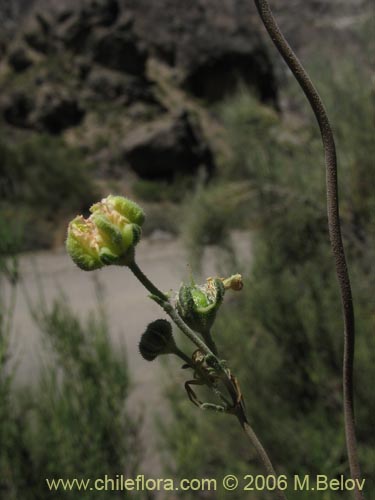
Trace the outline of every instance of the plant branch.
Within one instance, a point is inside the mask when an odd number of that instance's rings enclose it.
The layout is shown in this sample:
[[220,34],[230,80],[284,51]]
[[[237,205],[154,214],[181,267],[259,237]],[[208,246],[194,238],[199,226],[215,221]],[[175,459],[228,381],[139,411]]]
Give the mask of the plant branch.
[[[277,475],[265,450],[248,422],[243,403],[238,404],[238,395],[231,379],[223,365],[217,357],[205,343],[201,339],[183,320],[170,302],[168,296],[159,290],[147,277],[142,271],[134,260],[128,266],[135,276],[145,287],[152,294],[152,298],[155,298],[157,302],[171,318],[174,322],[189,339],[204,353],[212,359],[210,363],[217,371],[222,372],[224,383],[233,401],[233,404],[237,406],[235,413],[242,427],[258,454],[268,474],[272,475],[277,479]],[[190,367],[195,368],[183,352],[177,349],[175,353],[189,364]],[[275,492],[279,500],[286,500],[286,496],[278,488]]]
[[[276,483],[277,485],[277,479],[278,477],[271,462],[265,449],[252,428],[248,421],[247,417],[243,408],[241,406],[241,409],[236,415],[242,428],[246,434],[249,440],[256,450],[259,456],[268,475],[275,477]],[[287,500],[286,495],[278,488],[275,489],[275,494],[279,500]]]
[[[328,224],[331,246],[334,257],[343,308],[344,330],[343,388],[343,398],[345,425],[346,443],[351,475],[353,479],[360,479],[361,475],[357,451],[357,443],[355,429],[353,393],[353,374],[355,339],[355,328],[352,295],[350,282],[342,239],[339,211],[336,150],[332,130],[323,103],[309,76],[281,32],[274,18],[267,0],[254,0],[260,16],[273,42],[304,92],[315,114],[321,133],[325,155],[326,171],[327,206]],[[354,493],[357,500],[364,499],[363,495],[356,486]]]
[[212,337],[210,330],[205,331],[207,332],[202,332],[202,336],[203,336],[205,342],[210,349],[215,355],[216,356],[218,356],[218,350],[215,342]]

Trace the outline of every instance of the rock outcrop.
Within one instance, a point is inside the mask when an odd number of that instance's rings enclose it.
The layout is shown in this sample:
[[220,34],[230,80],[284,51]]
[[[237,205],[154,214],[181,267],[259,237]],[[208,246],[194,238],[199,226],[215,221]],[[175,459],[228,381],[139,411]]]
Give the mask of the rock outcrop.
[[272,64],[257,19],[253,17],[255,13],[252,3],[245,0],[224,0],[219,3],[215,0],[160,0],[156,3],[152,0],[129,0],[125,3],[134,16],[135,31],[146,44],[151,52],[179,70],[180,82],[189,91],[199,97],[210,100],[216,100],[233,91],[239,81],[252,85],[262,99],[275,102],[277,98],[277,86]]
[[187,112],[183,111],[178,115],[159,119],[137,128],[124,140],[123,147],[124,156],[132,168],[140,177],[148,179],[172,178],[177,175],[193,173],[201,166],[211,173],[213,166],[213,159],[211,153],[204,140],[200,130],[192,121]]
[[[234,91],[239,82],[250,86],[261,99],[275,104],[277,100],[277,86],[272,64],[258,27],[245,0],[225,0],[218,8],[216,0],[160,0],[156,3],[152,0],[84,0],[80,1],[61,0],[48,2],[50,8],[36,9],[7,49],[0,73],[0,111],[6,125],[18,129],[54,134],[63,134],[81,145],[96,161],[101,158],[100,149],[111,150],[111,158],[142,177],[170,179],[177,175],[194,173],[201,165],[210,173],[215,165],[213,149],[199,121],[199,108],[204,110],[206,101],[215,101]],[[155,65],[165,69],[160,74],[169,74],[168,86],[151,71]],[[188,111],[176,115],[176,108],[188,110],[188,100],[196,103],[194,121]],[[179,95],[177,102],[169,97],[169,93]]]

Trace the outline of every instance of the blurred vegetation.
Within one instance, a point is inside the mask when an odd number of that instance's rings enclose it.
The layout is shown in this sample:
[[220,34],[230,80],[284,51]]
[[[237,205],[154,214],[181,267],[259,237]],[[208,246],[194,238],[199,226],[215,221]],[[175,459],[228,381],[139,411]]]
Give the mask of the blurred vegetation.
[[[248,228],[252,233],[253,255],[251,269],[238,269],[234,258],[218,272],[222,276],[241,271],[245,278],[245,288],[239,295],[228,295],[213,331],[217,345],[241,384],[251,422],[270,454],[279,473],[335,476],[348,473],[343,424],[341,379],[343,332],[340,299],[328,237],[325,202],[325,175],[321,142],[313,117],[304,114],[287,112],[284,117],[260,104],[243,88],[238,94],[223,104],[219,110],[232,150],[231,160],[222,165],[219,176],[209,188],[199,189],[185,210],[185,238],[193,252],[197,268],[205,245],[215,243],[226,253],[234,252],[230,239],[230,231],[235,227]],[[339,156],[339,177],[343,232],[352,280],[357,328],[355,379],[356,412],[360,457],[368,494],[374,490],[375,437],[374,432],[375,401],[369,391],[375,376],[375,367],[370,353],[374,352],[374,310],[370,300],[375,283],[374,254],[375,192],[373,180],[375,172],[370,83],[363,68],[344,65],[331,67],[325,60],[314,70],[319,76],[319,85],[335,130]],[[203,415],[189,403],[183,389],[184,377],[168,384],[167,391],[174,420],[163,428],[166,446],[173,456],[171,467],[178,477],[224,477],[227,473],[240,475],[263,473],[255,454],[242,435],[237,422],[229,416],[207,413]],[[288,498],[311,499],[351,498],[351,493],[325,492],[295,492],[288,490]],[[215,492],[215,498],[248,498],[248,493],[237,493]],[[284,92],[285,99],[294,98],[296,88],[293,82]],[[325,82],[322,74],[334,75],[333,81]],[[260,493],[257,498],[272,498],[272,494]],[[207,498],[196,491],[190,498]]]
[[[10,357],[8,347],[10,336],[14,300],[17,284],[13,270],[14,263],[6,261],[2,263],[1,281],[0,324],[0,483],[1,497],[10,500],[37,500],[48,497],[53,498],[92,499],[92,492],[62,491],[48,492],[44,478],[103,478],[106,473],[111,479],[122,473],[135,477],[141,453],[138,437],[139,423],[129,416],[125,403],[129,393],[129,377],[124,352],[111,347],[107,322],[101,308],[85,322],[79,320],[63,297],[59,299],[49,308],[39,304],[34,310],[34,318],[41,331],[43,345],[47,346],[46,357],[40,377],[31,377],[28,387],[21,388],[14,382],[14,365],[16,361]],[[124,498],[124,492],[109,492],[101,492],[101,498]]]
[[[0,156],[2,160],[0,164],[0,219],[2,225],[16,227],[20,237],[20,249],[28,249],[52,246],[55,237],[58,223],[64,218],[88,208],[98,195],[97,190],[90,176],[90,166],[84,158],[84,154],[77,149],[67,146],[62,139],[41,134],[37,134],[14,146],[0,139]],[[32,227],[32,231],[26,229]]]
[[172,182],[164,181],[152,181],[144,179],[139,179],[135,181],[132,188],[135,195],[141,200],[148,202],[162,202],[166,201],[178,203],[186,197],[186,192],[191,190],[195,182],[193,177],[189,176],[177,176]]

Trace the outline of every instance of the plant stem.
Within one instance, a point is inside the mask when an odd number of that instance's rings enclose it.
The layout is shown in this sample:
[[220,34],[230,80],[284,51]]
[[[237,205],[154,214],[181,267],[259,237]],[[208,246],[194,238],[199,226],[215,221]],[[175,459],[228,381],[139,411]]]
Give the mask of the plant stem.
[[205,331],[207,332],[202,332],[202,336],[203,336],[205,342],[210,349],[215,355],[216,356],[218,356],[218,350],[216,344],[213,339],[211,334],[210,330]]
[[[238,395],[233,385],[233,383],[227,372],[218,358],[211,350],[183,320],[170,302],[168,297],[155,286],[147,277],[133,260],[128,266],[135,276],[145,287],[149,291],[158,298],[158,303],[187,337],[204,353],[212,358],[215,362],[215,368],[224,375],[224,382],[233,400],[233,404],[237,404]],[[277,477],[276,473],[266,452],[258,438],[248,422],[243,404],[240,404],[236,411],[236,415],[242,427],[258,454],[268,474]],[[189,358],[177,348],[175,353],[190,365],[194,369]],[[285,494],[278,489],[275,492],[279,500],[286,500]],[[214,349],[216,350],[215,344],[213,344]]]
[[136,263],[134,259],[128,266],[129,268],[133,273],[136,277],[150,293],[158,297],[163,301],[168,301],[168,296],[159,290],[147,277],[139,267]]
[[194,370],[194,366],[192,362],[191,358],[190,358],[178,348],[176,346],[176,351],[175,349],[174,354],[178,356],[181,359],[187,364],[190,365],[188,366]]
[[[343,386],[343,402],[345,425],[346,443],[351,475],[353,479],[360,479],[361,475],[357,451],[357,443],[355,429],[353,393],[353,374],[355,339],[355,329],[353,305],[351,287],[341,233],[339,210],[337,178],[337,166],[335,142],[327,114],[321,99],[309,76],[281,32],[273,16],[267,0],[254,0],[260,16],[273,42],[304,92],[315,114],[321,133],[325,155],[328,226],[332,251],[333,252],[343,308],[344,330]],[[364,498],[357,485],[354,493],[356,500],[360,500]]]
[[[249,423],[245,413],[242,408],[236,415],[242,428],[246,434],[249,440],[256,450],[259,456],[268,475],[274,476],[277,484],[277,479],[278,477],[271,462],[265,449],[252,428]],[[274,491],[279,500],[287,500],[287,498],[283,491],[278,488]]]

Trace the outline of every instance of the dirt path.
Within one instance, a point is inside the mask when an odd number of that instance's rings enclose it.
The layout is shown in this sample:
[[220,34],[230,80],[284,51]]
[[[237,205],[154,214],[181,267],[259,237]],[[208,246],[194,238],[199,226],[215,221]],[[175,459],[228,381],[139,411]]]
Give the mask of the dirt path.
[[[161,470],[160,457],[155,451],[158,447],[153,433],[155,412],[163,411],[160,395],[161,381],[163,375],[161,366],[157,361],[151,364],[143,360],[138,352],[138,340],[149,322],[165,315],[156,304],[147,297],[147,292],[132,275],[129,270],[110,267],[91,273],[82,272],[71,261],[64,249],[53,252],[40,252],[22,257],[20,262],[22,281],[22,285],[35,303],[39,295],[38,286],[39,281],[47,303],[51,303],[63,290],[74,309],[82,318],[94,310],[96,302],[95,281],[98,279],[104,290],[113,346],[125,345],[133,383],[133,388],[129,402],[136,414],[144,407],[152,407],[153,412],[147,412],[142,431],[146,455],[143,465],[144,473],[157,476]],[[190,270],[187,259],[178,240],[143,240],[137,249],[137,261],[147,275],[163,290],[177,290],[183,278],[189,276]],[[20,290],[17,299],[15,318],[11,346],[11,351],[18,361],[16,382],[21,385],[28,384],[37,377],[41,353],[41,336],[31,317],[25,294]],[[207,252],[204,267],[206,275],[215,275],[215,261],[213,250]],[[237,235],[236,242],[241,254],[249,255],[249,236]]]

